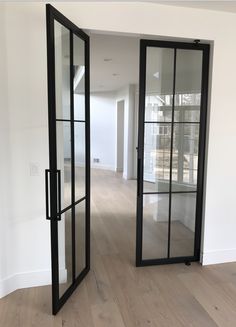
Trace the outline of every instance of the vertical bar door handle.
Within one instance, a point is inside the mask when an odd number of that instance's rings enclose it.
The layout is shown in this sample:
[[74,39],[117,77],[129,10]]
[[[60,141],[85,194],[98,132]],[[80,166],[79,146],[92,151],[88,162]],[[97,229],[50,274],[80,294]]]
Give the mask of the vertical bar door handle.
[[47,169],[45,171],[45,191],[46,207],[46,219],[49,220],[51,219],[49,215],[49,189],[48,191],[49,187],[49,180],[48,178],[50,171],[51,170]]
[[57,170],[57,176],[58,192],[58,205],[57,220],[61,220],[61,171],[59,170]]
[[139,198],[140,194],[140,183],[141,183],[140,179],[141,175],[140,171],[141,167],[141,158],[138,158],[137,173],[137,195]]
[[[48,220],[52,220],[52,218],[50,215],[50,210],[51,206],[50,201],[50,194],[51,190],[50,183],[50,174],[52,173],[51,170],[47,169],[45,171],[45,189],[46,207],[46,219]],[[58,203],[57,207],[57,211],[55,219],[57,220],[61,220],[61,174],[60,170],[58,170],[56,171],[57,177],[57,186],[58,190],[57,194],[57,203]],[[50,187],[50,192],[49,190]]]

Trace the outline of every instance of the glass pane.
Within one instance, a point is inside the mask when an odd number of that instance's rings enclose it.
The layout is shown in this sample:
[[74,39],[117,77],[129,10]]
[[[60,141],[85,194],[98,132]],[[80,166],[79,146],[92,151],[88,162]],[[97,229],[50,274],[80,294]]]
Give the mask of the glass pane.
[[161,48],[151,47],[147,47],[146,81],[145,109],[145,121],[166,122],[171,120],[171,116],[173,87],[174,65],[174,49]]
[[85,210],[85,204],[86,204],[85,200],[76,205],[75,210],[75,240],[76,248],[75,252],[76,264],[76,276],[78,276],[82,272],[86,265],[86,255],[85,257],[86,251],[86,237],[85,239],[86,233],[86,226],[85,221],[86,223]]
[[170,165],[170,157],[171,135],[171,124],[145,123],[144,153],[144,179],[143,192],[169,192]]
[[80,199],[85,196],[85,123],[81,122],[75,122],[74,126],[75,134],[75,140],[74,138],[75,146],[75,201],[79,200]]
[[174,117],[175,121],[185,122],[199,122],[200,120],[201,89],[202,69],[202,51],[196,50],[189,50],[177,49],[176,58],[176,87],[175,104],[175,108]]
[[55,82],[56,104],[56,119],[70,119],[70,55],[69,57],[70,51],[70,31],[55,20],[54,30],[55,44]]
[[174,124],[173,154],[172,167],[172,191],[195,191],[197,187],[197,180],[198,158],[199,130],[199,124],[181,124]]
[[74,94],[74,119],[77,120],[85,120],[85,63],[84,59],[85,45],[84,41],[79,38],[75,35],[73,35],[74,41],[73,40],[74,50],[73,56],[74,70],[74,78],[73,82]]
[[171,223],[170,246],[170,257],[189,256],[194,256],[194,241],[195,227],[196,205],[196,193],[190,193],[186,194],[180,193],[182,194],[172,194],[171,215]]
[[70,122],[63,122],[59,121],[57,124],[57,132],[56,130],[57,137],[57,169],[61,170],[61,205],[62,209],[68,207],[72,203],[71,196],[71,129]]
[[60,298],[69,287],[72,283],[72,233],[71,214],[71,210],[67,210],[64,214],[61,215],[61,221],[58,222],[58,249],[59,271],[59,296]]
[[153,259],[166,258],[168,249],[168,231],[169,195],[162,194],[143,195],[143,247],[142,252],[143,259]]

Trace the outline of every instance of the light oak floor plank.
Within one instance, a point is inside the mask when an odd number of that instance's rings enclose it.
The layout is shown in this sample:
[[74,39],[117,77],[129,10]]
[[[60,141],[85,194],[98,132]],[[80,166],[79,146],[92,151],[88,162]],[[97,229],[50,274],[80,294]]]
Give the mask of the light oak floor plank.
[[[92,209],[91,226],[91,270],[83,282],[72,295],[56,317],[51,315],[51,286],[46,286],[19,290],[0,300],[0,326],[10,327],[133,327],[236,327],[236,263],[227,264],[204,267],[197,263],[187,266],[183,264],[135,268],[136,190],[136,182],[123,180],[120,173],[101,170],[92,170],[92,197],[91,205]],[[158,254],[158,241],[150,228],[148,232],[150,236],[149,244],[151,253]],[[180,224],[176,223],[176,240],[183,235],[187,235],[188,231],[181,229]],[[181,242],[181,251],[185,248]]]

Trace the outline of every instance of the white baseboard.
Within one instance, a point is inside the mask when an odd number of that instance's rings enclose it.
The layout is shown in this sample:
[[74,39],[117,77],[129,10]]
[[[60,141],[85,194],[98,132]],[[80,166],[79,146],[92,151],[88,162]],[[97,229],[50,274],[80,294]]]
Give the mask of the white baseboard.
[[123,178],[126,180],[128,180],[128,177],[126,173],[123,173]]
[[[14,274],[2,280],[0,280],[0,298],[1,298],[18,289],[33,287],[42,286],[51,284],[51,270],[41,270],[37,271],[34,271]],[[64,281],[66,280],[67,276],[67,270],[63,268],[60,272],[60,279]]]
[[200,262],[201,260],[202,265],[207,265],[225,263],[232,262],[236,262],[236,249],[224,249],[226,250],[221,250],[209,251],[201,253],[201,257]]
[[[38,271],[34,271],[14,274],[0,281],[0,298],[1,298],[14,291],[18,289],[47,285],[51,285],[51,270],[40,270]],[[236,262],[236,249],[228,249],[224,250],[209,251],[201,254],[200,262],[204,265],[218,264],[223,263],[232,262]],[[65,268],[60,271],[60,279],[63,283],[67,278],[67,272]]]

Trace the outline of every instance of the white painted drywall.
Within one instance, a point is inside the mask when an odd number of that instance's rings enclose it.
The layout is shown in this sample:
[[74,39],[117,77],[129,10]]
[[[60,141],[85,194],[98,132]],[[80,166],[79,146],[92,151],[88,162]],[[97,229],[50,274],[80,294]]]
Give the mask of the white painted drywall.
[[[0,250],[1,259],[0,280],[0,296],[20,287],[50,283],[50,236],[49,223],[45,218],[45,202],[44,169],[48,167],[48,137],[47,114],[47,87],[45,10],[44,6],[18,5],[0,4],[0,13],[4,16],[0,18],[1,29],[1,57],[0,63],[1,93],[1,131],[5,136],[1,141],[1,162],[1,209],[2,213],[0,229],[4,235]],[[32,162],[36,167],[35,176],[30,176],[30,166]]]
[[132,179],[134,176],[134,172],[133,168],[134,164],[134,133],[135,99],[135,85],[128,85],[117,91],[116,96],[117,102],[124,101],[124,157],[123,174],[123,178],[128,179]]
[[[91,94],[90,102],[91,112],[90,114],[91,118],[91,159],[92,167],[102,168],[104,169],[115,170],[116,166],[116,109],[115,92],[100,92]],[[93,161],[94,157],[99,159],[99,163],[94,163]]]
[[116,111],[116,171],[121,172],[123,172],[124,166],[124,121],[125,123],[124,117],[125,105],[125,101],[123,100],[117,102]]
[[[115,92],[102,92],[92,93],[90,99],[91,115],[91,161],[92,167],[106,169],[115,171],[117,167],[117,105],[120,101],[124,102],[124,134],[123,173],[123,177],[126,179],[132,179],[134,174],[133,167],[133,150],[134,146],[133,141],[134,140],[133,136],[134,96],[134,85],[128,85]],[[94,163],[94,158],[99,158],[99,163]]]
[[[1,45],[0,58],[0,113],[1,117],[0,122],[0,147],[1,151],[0,170],[0,218],[0,277],[5,276],[14,268],[14,264],[9,259],[9,257],[4,255],[4,249],[9,247],[9,255],[12,255],[12,246],[8,247],[11,243],[10,233],[14,244],[14,230],[10,220],[9,222],[11,204],[10,203],[10,197],[11,179],[10,172],[11,168],[10,166],[11,162],[10,153],[10,130],[8,106],[7,91],[7,63],[6,42],[5,21],[4,23],[5,15],[5,5],[2,5],[0,12],[0,43]],[[12,230],[13,234],[8,230]],[[1,295],[1,288],[0,293]]]
[[[1,212],[3,212],[0,229],[4,234],[1,245],[0,296],[16,288],[50,282],[50,249],[49,222],[45,221],[44,170],[48,165],[46,61],[45,3],[0,3],[1,20],[1,58],[0,71],[1,81],[4,85],[1,96],[1,112],[5,109],[6,127],[2,132],[6,138],[1,147],[5,155],[6,176],[1,176],[1,192],[4,192],[4,201],[1,196]],[[214,41],[214,50],[210,113],[208,155],[206,166],[206,189],[202,252],[204,264],[232,261],[236,261],[236,236],[235,194],[236,176],[233,168],[236,164],[236,152],[232,150],[236,140],[235,122],[236,118],[235,102],[236,50],[236,43],[231,40],[236,31],[236,18],[235,14],[174,7],[147,3],[91,3],[61,3],[54,3],[57,8],[82,28],[143,34],[166,37],[197,38]],[[29,166],[31,162],[37,163],[39,176],[29,176]]]

